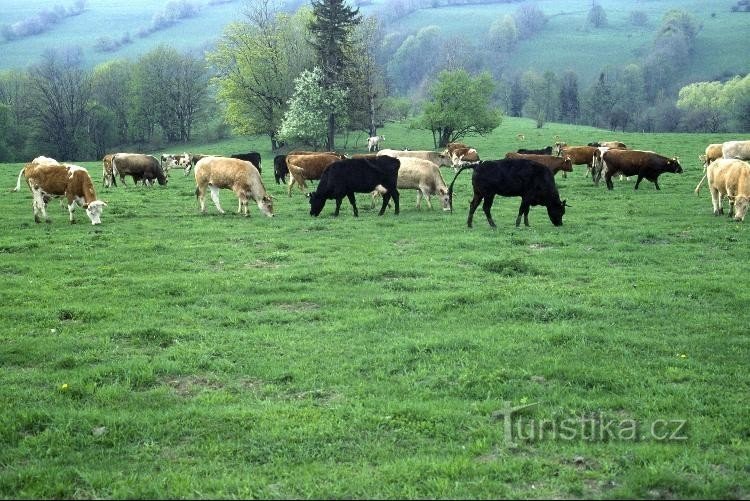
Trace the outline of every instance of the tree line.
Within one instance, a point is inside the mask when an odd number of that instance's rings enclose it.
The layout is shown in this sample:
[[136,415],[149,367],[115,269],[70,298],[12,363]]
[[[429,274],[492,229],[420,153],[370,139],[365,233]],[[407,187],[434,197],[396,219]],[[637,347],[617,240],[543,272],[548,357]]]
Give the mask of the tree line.
[[[598,78],[584,89],[575,71],[510,74],[496,71],[521,40],[533,37],[545,26],[546,18],[534,5],[521,4],[513,15],[502,16],[491,28],[482,49],[474,48],[466,39],[444,38],[436,27],[426,27],[398,41],[377,16],[365,17],[343,0],[314,0],[292,12],[279,10],[273,0],[249,2],[243,20],[227,26],[221,39],[205,54],[185,54],[165,45],[159,46],[135,60],[113,60],[87,71],[79,50],[51,50],[27,70],[0,73],[0,161],[23,161],[43,153],[64,160],[97,159],[116,147],[127,145],[143,150],[191,140],[197,132],[204,141],[224,137],[230,127],[237,134],[266,135],[273,150],[302,146],[334,150],[335,134],[355,132],[373,136],[386,121],[412,118],[413,126],[430,130],[438,147],[469,135],[488,133],[500,123],[502,115],[533,117],[540,128],[548,121],[584,124],[615,130],[670,131],[750,130],[750,77],[739,76],[724,82],[703,82],[672,90],[673,77],[691,60],[699,27],[688,13],[677,10],[666,13],[656,34],[651,52],[640,61],[620,68],[603,67]],[[594,27],[606,25],[606,13],[595,2],[587,19]],[[631,22],[646,23],[643,13],[633,12]]]

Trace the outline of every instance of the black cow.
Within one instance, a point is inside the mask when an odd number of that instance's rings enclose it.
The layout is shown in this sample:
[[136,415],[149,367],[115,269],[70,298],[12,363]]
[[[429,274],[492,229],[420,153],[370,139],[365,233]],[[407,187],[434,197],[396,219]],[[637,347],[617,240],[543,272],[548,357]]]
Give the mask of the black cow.
[[376,190],[383,194],[383,201],[379,216],[383,214],[392,196],[395,207],[395,214],[399,214],[399,193],[397,189],[398,173],[400,166],[400,160],[387,156],[381,156],[373,159],[346,159],[337,161],[330,165],[322,174],[317,190],[310,194],[310,214],[317,217],[321,212],[327,199],[336,199],[336,207],[334,216],[338,216],[343,198],[347,197],[352,205],[354,217],[359,216],[355,200],[355,193],[370,193]]
[[683,169],[676,158],[669,158],[649,151],[609,149],[601,155],[605,167],[595,177],[596,183],[604,173],[608,190],[613,190],[612,176],[619,173],[626,176],[639,176],[633,189],[638,189],[639,185],[644,178],[654,183],[657,190],[661,190],[658,184],[658,178],[663,172],[682,173]]
[[289,173],[287,164],[286,163],[286,155],[277,155],[274,159],[274,177],[277,184],[286,184],[286,177]]
[[231,157],[232,158],[238,159],[251,162],[258,170],[260,172],[262,172],[261,167],[261,155],[257,152],[251,151],[253,152],[245,153],[232,154]]
[[483,206],[488,222],[492,228],[497,227],[491,216],[491,209],[495,195],[508,196],[520,196],[522,199],[515,225],[520,226],[521,216],[523,215],[525,225],[528,226],[528,215],[531,205],[545,205],[550,219],[555,226],[562,226],[562,218],[565,212],[566,202],[560,199],[553,175],[549,169],[538,163],[527,159],[502,159],[491,161],[484,161],[474,165],[468,165],[461,168],[456,175],[449,188],[449,195],[452,199],[453,186],[458,176],[464,169],[473,168],[472,184],[475,195],[471,201],[467,223],[468,227],[472,227],[473,215],[480,203],[484,200]]
[[552,146],[548,146],[548,147],[541,149],[519,149],[518,148],[517,153],[522,154],[531,154],[548,155],[552,155],[553,148]]

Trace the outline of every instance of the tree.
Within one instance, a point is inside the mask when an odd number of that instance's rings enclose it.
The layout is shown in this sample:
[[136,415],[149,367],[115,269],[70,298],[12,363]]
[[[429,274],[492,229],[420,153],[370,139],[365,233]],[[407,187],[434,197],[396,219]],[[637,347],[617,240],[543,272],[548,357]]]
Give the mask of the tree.
[[514,49],[518,41],[519,35],[515,20],[512,15],[506,15],[495,20],[490,27],[488,36],[491,48],[502,53],[509,53]]
[[92,79],[92,95],[96,102],[111,111],[116,135],[115,141],[120,144],[127,143],[129,136],[129,111],[133,104],[133,97],[131,93],[134,68],[132,63],[120,59],[120,61],[111,61],[98,66],[94,69]]
[[327,88],[323,85],[324,77],[322,69],[316,67],[309,71],[304,71],[295,81],[295,91],[283,119],[278,135],[281,140],[294,143],[300,143],[317,149],[323,146],[328,146],[328,135],[329,115],[333,114],[335,122],[342,126],[346,126],[346,91],[335,87]]
[[727,104],[726,106],[730,113],[731,118],[736,122],[738,129],[745,132],[750,131],[750,74],[743,77],[737,76],[733,78],[724,84],[723,93],[723,99]]
[[400,45],[388,63],[387,72],[390,80],[397,91],[404,93],[409,90],[420,85],[425,80],[436,73],[435,56],[436,47],[442,46],[442,38],[440,30],[437,26],[431,25],[422,28],[414,35],[408,36]]
[[542,30],[547,21],[545,14],[534,4],[524,3],[515,12],[513,16],[515,20],[518,31],[518,38],[524,40],[532,37]]
[[31,90],[30,79],[28,72],[23,71],[6,71],[0,73],[0,104],[8,106],[10,123],[4,134],[4,141],[9,147],[13,160],[27,159],[34,153],[26,151],[31,148],[30,142],[33,128],[33,118],[36,108]]
[[[351,29],[361,21],[358,9],[353,9],[347,5],[346,0],[312,0],[313,17],[308,27],[312,35],[311,44],[317,54],[322,71],[324,91],[334,92],[342,83],[340,76],[348,60],[346,47],[350,45]],[[328,129],[326,148],[334,151],[334,135],[336,130],[335,115],[331,110],[328,115]]]
[[555,112],[559,107],[559,92],[556,78],[553,72],[547,71],[542,76],[532,71],[530,71],[524,74],[523,80],[528,96],[525,106],[526,113],[531,116],[536,120],[536,127],[541,128],[547,120],[555,118]]
[[66,49],[59,51],[48,50],[44,54],[41,62],[30,69],[30,85],[36,104],[35,118],[39,139],[51,149],[51,154],[60,160],[72,160],[79,159],[80,148],[76,141],[88,117],[88,102],[91,96],[92,88],[90,74],[83,69],[80,49]]
[[174,83],[170,90],[171,101],[174,105],[173,120],[178,124],[179,141],[190,142],[193,128],[205,104],[208,88],[208,73],[204,61],[189,54],[184,54],[177,59],[174,69]]
[[216,70],[217,75],[214,80],[218,87],[217,97],[225,106],[225,119],[237,134],[263,134],[269,137],[273,151],[282,146],[277,133],[288,103],[294,92],[294,79],[303,71],[314,66],[314,55],[307,41],[309,37],[307,26],[311,19],[311,10],[301,9],[292,15],[274,10],[270,0],[250,3],[246,12],[247,22],[230,24],[213,52],[206,57]]
[[559,100],[560,108],[560,117],[562,121],[570,123],[577,123],[580,113],[580,108],[578,88],[578,79],[576,74],[572,71],[568,71],[563,74],[561,81]]
[[605,72],[601,72],[598,79],[589,89],[586,93],[584,111],[586,123],[598,127],[604,127],[609,123],[609,118],[608,114],[611,107],[612,97],[612,91],[611,86],[607,79]]
[[432,131],[435,147],[444,147],[449,143],[470,135],[481,135],[489,133],[501,123],[502,117],[500,111],[491,106],[491,99],[494,88],[494,84],[490,75],[485,72],[473,79],[465,70],[442,71],[429,91],[430,99],[424,107],[424,113],[414,125]]
[[523,108],[528,96],[527,91],[524,86],[520,76],[516,75],[511,83],[510,92],[510,115],[514,117],[521,117],[523,112]]
[[607,26],[607,16],[605,11],[601,5],[597,3],[593,0],[591,8],[587,16],[587,24],[596,28],[602,28]]

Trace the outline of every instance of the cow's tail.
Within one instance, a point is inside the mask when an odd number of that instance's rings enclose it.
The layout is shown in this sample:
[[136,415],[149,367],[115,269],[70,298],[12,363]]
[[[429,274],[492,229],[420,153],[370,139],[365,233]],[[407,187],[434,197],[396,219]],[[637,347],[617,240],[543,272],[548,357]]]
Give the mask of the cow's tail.
[[15,187],[12,191],[13,192],[18,192],[20,189],[21,178],[23,174],[25,167],[20,170],[17,180],[17,183]]
[[707,178],[707,174],[704,174],[700,181],[696,187],[694,191],[696,195],[699,195],[701,187],[703,183]]
[[462,172],[467,169],[472,169],[478,164],[474,163],[469,164],[464,164],[457,172],[454,177],[454,178],[450,184],[448,192],[449,200],[449,204],[451,213],[453,209],[452,200],[453,190],[454,184],[456,180],[461,173]]

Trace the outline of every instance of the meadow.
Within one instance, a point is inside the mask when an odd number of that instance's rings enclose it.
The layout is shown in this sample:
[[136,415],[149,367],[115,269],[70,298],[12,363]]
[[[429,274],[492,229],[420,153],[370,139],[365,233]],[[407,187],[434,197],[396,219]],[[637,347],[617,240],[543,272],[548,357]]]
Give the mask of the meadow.
[[[536,130],[531,120],[507,118],[491,136],[467,139],[487,159],[522,146],[515,135],[525,133],[524,147],[544,147],[557,134],[570,143],[617,138],[632,147],[679,155],[685,173],[662,175],[658,192],[650,182],[617,181],[611,192],[585,178],[580,167],[556,183],[570,206],[562,227],[552,227],[543,208],[532,208],[529,228],[513,226],[520,199],[497,199],[492,212],[499,229],[492,231],[479,210],[473,230],[466,227],[471,173],[458,177],[453,213],[415,208],[415,193],[402,191],[401,214],[378,217],[366,194],[359,196],[360,218],[354,218],[346,200],[337,219],[330,201],[319,218],[309,217],[306,198],[274,183],[268,140],[237,138],[221,143],[187,145],[188,152],[227,153],[255,149],[263,153],[263,180],[275,199],[275,218],[265,218],[251,205],[251,217],[217,213],[209,201],[207,215],[199,214],[192,179],[175,170],[167,187],[101,187],[99,162],[85,162],[107,207],[100,226],[92,227],[81,210],[76,225],[67,224],[67,211],[51,201],[49,224],[34,224],[29,191],[10,193],[22,164],[0,165],[0,205],[4,223],[0,235],[0,315],[4,321],[0,336],[0,498],[746,498],[750,495],[748,286],[748,225],[712,215],[709,194],[692,194],[702,173],[697,156],[707,144],[735,137],[704,134],[615,134],[591,128],[552,124]],[[429,134],[390,123],[382,132],[389,147],[431,148]],[[533,405],[515,416],[509,436],[499,409]],[[233,193],[221,192],[224,209],[237,209]],[[519,432],[545,422],[547,434]],[[565,436],[555,423],[581,424]],[[350,138],[349,152],[364,150]]]

